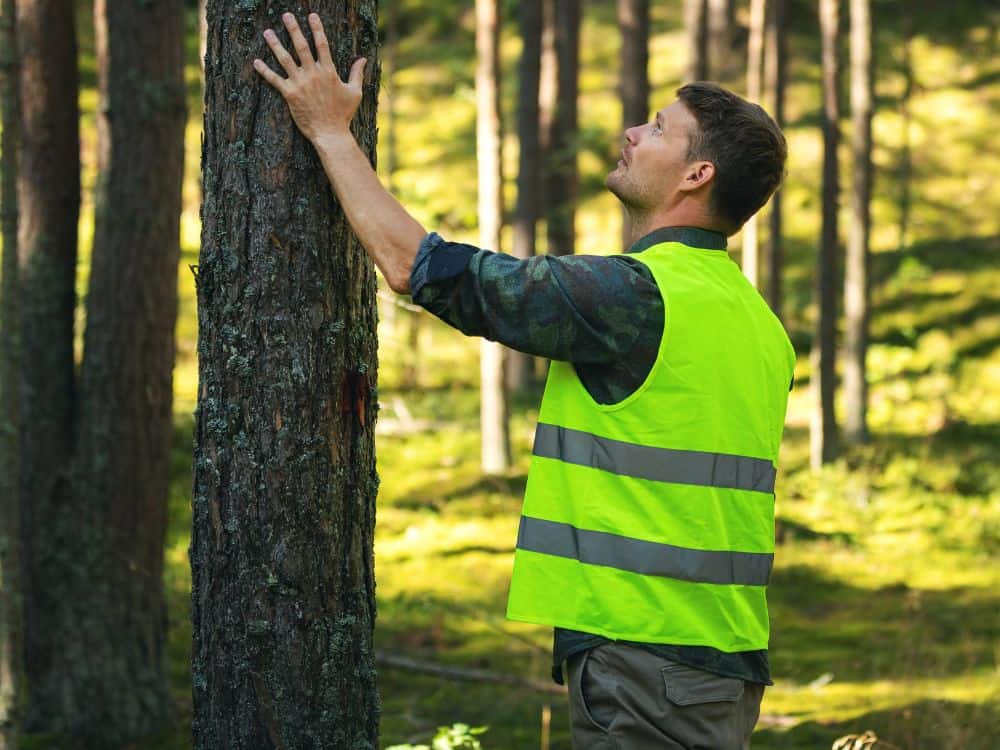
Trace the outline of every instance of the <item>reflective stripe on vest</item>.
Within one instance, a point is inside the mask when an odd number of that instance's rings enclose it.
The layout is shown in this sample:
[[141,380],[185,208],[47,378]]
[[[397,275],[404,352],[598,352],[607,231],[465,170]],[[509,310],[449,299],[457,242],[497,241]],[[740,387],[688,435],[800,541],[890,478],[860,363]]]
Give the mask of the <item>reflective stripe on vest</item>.
[[604,532],[579,529],[569,524],[522,516],[517,539],[517,548],[576,560],[583,563],[610,567],[645,575],[658,576],[700,583],[766,586],[768,582],[774,554],[699,550],[642,540]]
[[726,652],[767,649],[769,630],[766,589],[773,563],[775,474],[795,355],[787,336],[765,301],[727,255],[665,241],[630,256],[650,269],[662,297],[665,317],[657,357],[643,383],[627,397],[614,404],[597,404],[570,362],[552,361],[539,414],[514,560],[507,612],[509,618],[642,643],[707,646]]
[[586,432],[539,422],[536,432],[533,453],[537,456],[556,459],[570,463],[599,469],[620,475],[656,481],[747,490],[768,493],[773,493],[776,474],[776,469],[770,460],[727,454],[651,447],[609,439]]

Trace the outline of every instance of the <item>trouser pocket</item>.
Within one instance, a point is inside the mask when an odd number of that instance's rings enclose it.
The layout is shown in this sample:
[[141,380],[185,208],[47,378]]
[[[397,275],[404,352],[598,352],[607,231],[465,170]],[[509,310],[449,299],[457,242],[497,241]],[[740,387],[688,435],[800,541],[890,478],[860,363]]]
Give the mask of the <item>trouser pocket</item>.
[[[674,662],[670,662],[660,670],[665,698],[666,723],[670,733],[687,750],[741,750],[748,747],[750,733],[756,721],[761,691],[759,687],[735,678],[721,676]],[[747,715],[751,707],[753,715]]]
[[572,739],[574,750],[587,750],[611,747],[608,736],[610,720],[607,701],[603,700],[599,668],[595,676],[595,665],[592,659],[594,648],[571,656],[566,665],[566,672],[568,677],[569,701]]

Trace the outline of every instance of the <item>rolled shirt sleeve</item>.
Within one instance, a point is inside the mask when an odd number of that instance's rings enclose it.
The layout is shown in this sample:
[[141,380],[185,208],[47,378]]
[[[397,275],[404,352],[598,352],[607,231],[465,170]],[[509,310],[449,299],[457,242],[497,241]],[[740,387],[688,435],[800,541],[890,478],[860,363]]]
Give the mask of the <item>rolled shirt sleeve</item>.
[[449,243],[434,232],[423,239],[411,272],[410,287],[414,302],[465,334],[484,337],[529,354],[582,364],[612,364],[633,351],[644,333],[654,332],[657,343],[663,326],[663,303],[652,275],[642,263],[628,255],[600,256],[537,256],[525,260],[461,243]]

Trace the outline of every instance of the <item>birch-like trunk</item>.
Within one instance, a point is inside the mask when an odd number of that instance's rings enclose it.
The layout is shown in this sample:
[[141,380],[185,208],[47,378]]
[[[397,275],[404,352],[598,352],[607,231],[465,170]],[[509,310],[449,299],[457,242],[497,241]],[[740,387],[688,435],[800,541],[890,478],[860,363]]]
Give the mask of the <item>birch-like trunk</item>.
[[845,441],[850,444],[866,443],[869,438],[867,415],[868,390],[866,372],[870,307],[869,270],[870,199],[872,188],[872,157],[873,57],[871,14],[871,0],[851,0],[850,11],[851,108],[852,130],[853,180],[851,196],[851,222],[848,237],[845,271],[845,352],[844,375]]
[[[476,84],[479,242],[482,247],[501,252],[501,232],[503,212],[502,191],[501,126],[499,83],[499,0],[476,0],[476,49],[477,53]],[[481,343],[480,363],[481,375],[481,469],[488,474],[502,473],[510,467],[509,419],[505,381],[504,348],[498,343],[483,339]]]
[[813,396],[811,427],[811,466],[815,469],[835,459],[837,432],[834,409],[837,301],[837,276],[839,247],[838,223],[837,218],[839,187],[838,171],[840,58],[838,48],[839,0],[820,0],[819,7],[822,47],[823,135],[822,210],[821,238],[817,266],[816,296],[819,303],[811,360],[811,381]]
[[[766,10],[766,0],[751,0],[750,7],[747,70],[747,98],[752,102],[761,103],[762,95],[762,75]],[[758,213],[747,220],[742,229],[742,244],[741,267],[749,282],[759,289],[761,285],[759,251]]]

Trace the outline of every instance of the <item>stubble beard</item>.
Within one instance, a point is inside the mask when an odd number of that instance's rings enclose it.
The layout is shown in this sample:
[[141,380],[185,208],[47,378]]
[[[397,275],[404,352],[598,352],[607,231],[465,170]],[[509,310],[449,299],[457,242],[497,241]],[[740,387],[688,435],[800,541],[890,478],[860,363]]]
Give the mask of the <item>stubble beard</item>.
[[610,192],[615,195],[629,213],[634,215],[641,212],[641,192],[629,176],[627,170],[627,164],[618,167],[606,176],[605,185]]

